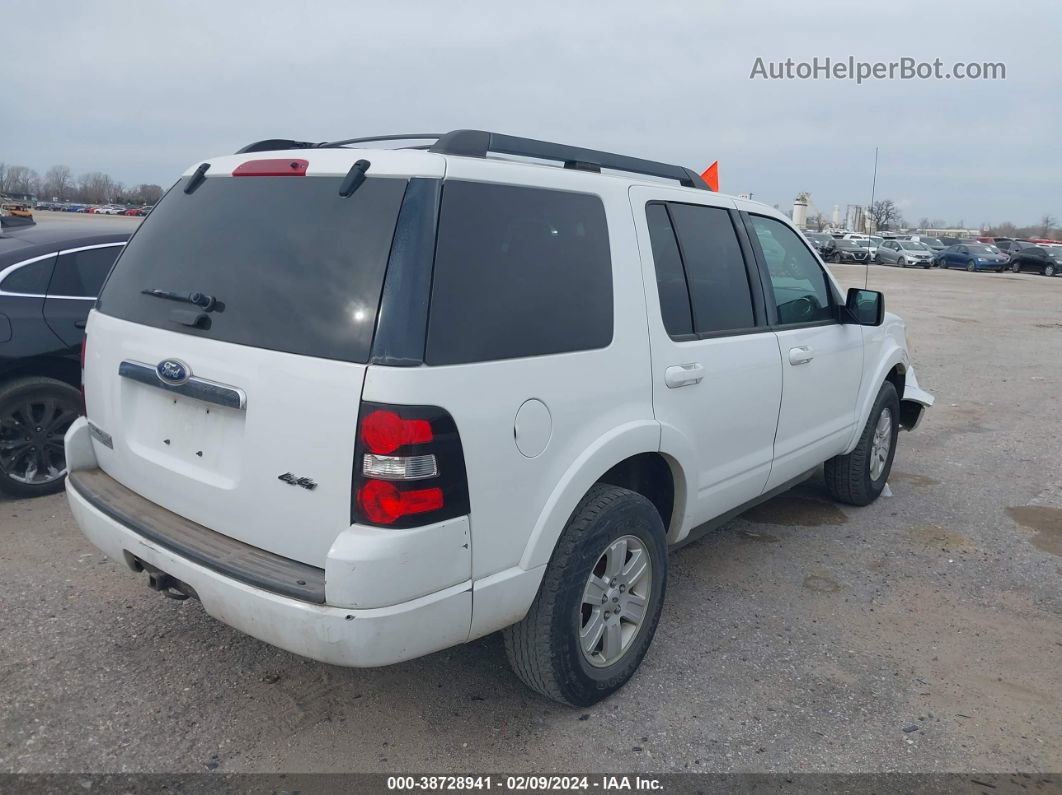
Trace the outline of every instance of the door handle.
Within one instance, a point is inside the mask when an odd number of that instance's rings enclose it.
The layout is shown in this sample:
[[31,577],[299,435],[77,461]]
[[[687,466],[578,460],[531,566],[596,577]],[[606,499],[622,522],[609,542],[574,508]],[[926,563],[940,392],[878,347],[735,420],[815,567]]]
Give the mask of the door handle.
[[789,361],[792,366],[806,364],[812,361],[814,357],[814,352],[809,346],[800,346],[789,349]]
[[696,384],[700,383],[703,378],[704,369],[700,363],[689,363],[681,365],[671,366],[665,370],[665,383],[667,387],[672,389]]

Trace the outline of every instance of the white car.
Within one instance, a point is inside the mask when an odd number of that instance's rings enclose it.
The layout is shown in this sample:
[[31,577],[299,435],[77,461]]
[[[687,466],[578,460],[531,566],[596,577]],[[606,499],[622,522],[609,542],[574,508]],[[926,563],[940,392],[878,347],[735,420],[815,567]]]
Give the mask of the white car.
[[[918,386],[900,319],[884,312],[881,293],[840,289],[795,226],[770,206],[711,192],[696,173],[681,167],[493,133],[463,129],[443,135],[427,150],[352,148],[366,140],[318,145],[272,140],[191,167],[145,221],[117,262],[88,321],[83,368],[87,413],[66,434],[67,493],[75,518],[90,542],[171,597],[197,597],[210,615],[267,643],[338,666],[377,666],[403,661],[501,630],[515,673],[538,692],[572,706],[594,703],[626,683],[648,650],[665,602],[669,549],[822,470],[833,497],[856,506],[872,503],[886,486],[900,428],[914,429],[933,398]],[[496,153],[556,161],[566,167],[499,159]]]

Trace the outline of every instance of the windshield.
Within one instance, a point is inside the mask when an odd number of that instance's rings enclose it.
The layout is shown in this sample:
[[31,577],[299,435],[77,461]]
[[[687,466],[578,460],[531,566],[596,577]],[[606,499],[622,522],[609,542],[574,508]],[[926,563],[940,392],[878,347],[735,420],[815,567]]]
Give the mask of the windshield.
[[971,253],[983,255],[990,254],[994,254],[991,247],[986,245],[968,244],[967,247]]
[[872,240],[860,240],[856,241],[857,245],[862,247],[869,248],[875,247],[878,245]]
[[[342,177],[282,177],[207,177],[191,195],[184,192],[185,179],[167,193],[133,237],[105,285],[97,307],[103,313],[140,324],[237,344],[346,361],[367,363],[392,236],[406,183],[403,179],[368,179],[347,199],[338,195]],[[200,312],[207,318],[196,326],[183,324]],[[205,300],[196,307],[187,297],[199,292]]]
[[943,243],[939,239],[931,237],[921,237],[921,242],[929,246],[942,247]]
[[854,249],[858,247],[855,241],[849,240],[837,240],[835,244],[837,248]]
[[904,241],[900,243],[902,247],[907,250],[928,251],[928,247],[921,243],[916,241]]

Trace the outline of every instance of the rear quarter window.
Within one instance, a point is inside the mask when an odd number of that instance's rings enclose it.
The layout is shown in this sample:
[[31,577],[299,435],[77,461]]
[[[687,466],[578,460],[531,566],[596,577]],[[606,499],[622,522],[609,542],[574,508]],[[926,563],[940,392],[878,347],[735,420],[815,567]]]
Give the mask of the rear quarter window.
[[613,300],[612,273],[606,216],[601,199],[594,195],[486,183],[447,181],[443,188],[425,358],[429,365],[444,365],[542,355],[601,348],[610,344],[613,333]]
[[50,256],[19,267],[10,272],[0,283],[0,291],[7,293],[37,295],[44,295],[47,289],[56,257]]

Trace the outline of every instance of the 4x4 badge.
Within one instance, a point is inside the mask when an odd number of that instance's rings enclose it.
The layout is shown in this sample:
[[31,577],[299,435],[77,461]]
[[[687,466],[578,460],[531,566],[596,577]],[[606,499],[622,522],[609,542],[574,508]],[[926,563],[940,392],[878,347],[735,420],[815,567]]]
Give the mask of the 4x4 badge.
[[312,478],[297,476],[290,472],[287,472],[277,477],[278,479],[290,485],[296,485],[309,490],[313,490],[317,487],[317,483]]

